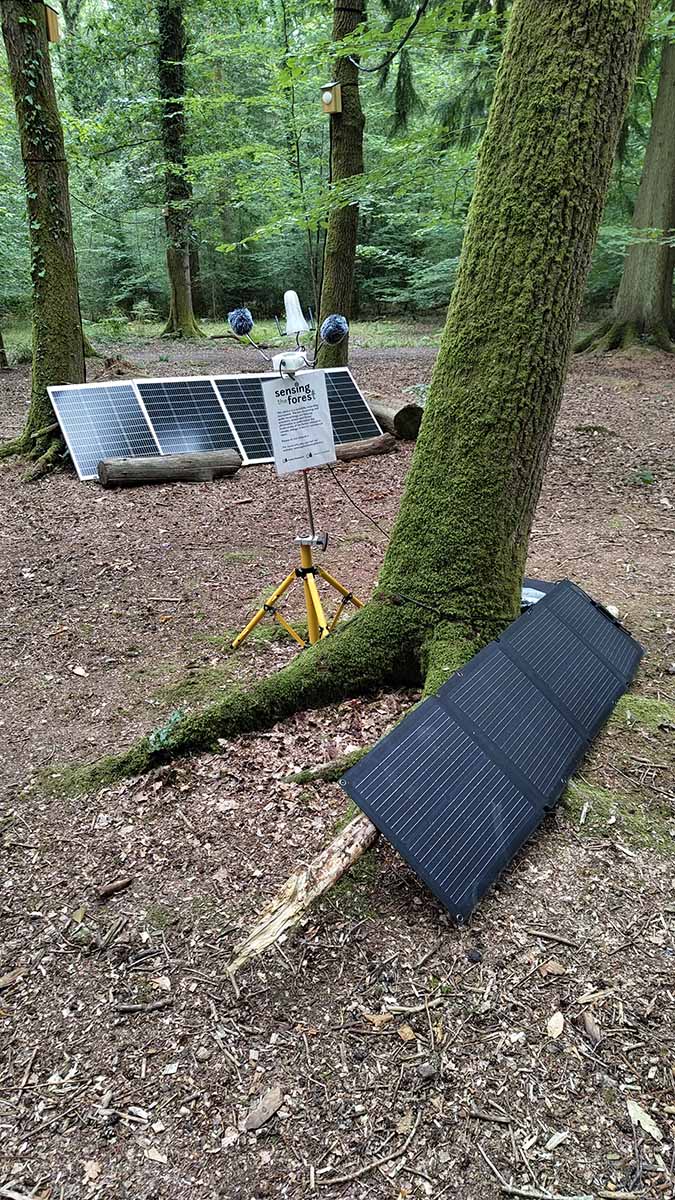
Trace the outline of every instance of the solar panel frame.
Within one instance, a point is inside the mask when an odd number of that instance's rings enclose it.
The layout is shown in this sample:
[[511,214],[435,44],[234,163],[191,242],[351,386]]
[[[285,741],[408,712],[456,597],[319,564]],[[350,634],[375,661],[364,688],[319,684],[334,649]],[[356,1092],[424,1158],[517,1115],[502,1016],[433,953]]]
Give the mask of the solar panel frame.
[[[197,453],[209,450],[234,449],[242,457],[242,462],[246,461],[241,443],[212,377],[213,376],[184,376],[143,378],[134,380],[140,400],[150,426],[154,431],[157,443],[163,455],[179,453]],[[158,416],[148,406],[149,397],[144,397],[143,390],[152,387],[162,387],[167,393],[169,388],[175,389],[192,384],[208,384],[208,393],[214,401],[223,417],[225,426],[229,434],[229,441],[227,445],[220,438],[220,444],[194,446],[184,445],[180,448],[163,448],[164,431],[158,425]],[[193,401],[195,412],[199,413],[198,401],[199,397],[192,396],[186,397]],[[178,415],[171,406],[171,416],[178,428]],[[207,421],[202,417],[203,429],[208,430]],[[165,440],[167,447],[170,445],[168,433]],[[182,436],[183,442],[188,442],[187,436]]]
[[[112,453],[111,444],[106,448],[100,436],[101,425],[93,426],[89,408],[83,407],[80,419],[85,415],[97,433],[100,455],[95,464],[108,457],[137,457],[142,456],[153,457],[152,448],[154,446],[157,456],[161,456],[162,452],[134,380],[115,380],[92,383],[55,385],[48,387],[48,393],[70,455],[79,479],[84,482],[97,479],[97,469],[88,470],[84,464],[88,460],[74,435],[73,425],[68,423],[65,413],[61,411],[60,397],[64,394],[72,395],[79,394],[95,398],[96,392],[104,392],[108,395],[130,393],[145,424],[143,431],[148,433],[148,442],[143,446],[143,455],[133,454],[133,446],[127,425],[122,425],[118,418],[119,428],[126,445],[127,453],[123,454]],[[119,437],[115,449],[121,445]],[[110,410],[117,416],[117,409]]]
[[[363,440],[367,437],[381,436],[382,431],[365,397],[358,387],[348,367],[326,369],[328,397],[336,445],[355,440]],[[270,451],[267,455],[250,454],[236,416],[233,405],[220,389],[220,384],[238,384],[243,393],[243,383],[260,384],[265,381],[279,378],[279,374],[274,372],[240,375],[214,375],[212,379],[215,389],[228,413],[233,428],[237,432],[242,448],[243,460],[247,466],[274,462],[264,400],[261,389],[256,413],[249,398],[245,397],[247,409],[246,419],[252,419],[257,428],[256,442],[262,433]],[[368,424],[368,433],[359,434],[359,427],[354,418],[350,417],[353,429],[347,431],[344,413],[338,406],[346,409],[346,403],[337,386],[336,377],[343,379],[358,399],[361,409],[365,411],[363,429]],[[349,431],[350,437],[341,435]]]
[[[420,704],[343,777],[342,786],[458,921],[466,920],[478,900],[559,799],[590,744],[632,678],[642,656],[642,648],[612,616],[569,580],[548,587],[546,594],[441,687],[435,696]],[[477,802],[473,822],[464,826],[469,845],[447,846],[447,834],[447,815],[467,811],[467,803],[476,790],[472,780],[465,793],[447,788],[447,781],[467,775],[466,762],[473,763],[500,796],[507,797],[507,822],[499,833],[495,797],[488,792]],[[417,730],[430,722],[440,746],[429,743],[428,761],[396,760],[400,745],[422,743]],[[426,779],[432,794],[434,821],[428,820],[425,839],[401,836],[429,805],[422,788]],[[461,894],[449,887],[455,877],[447,872],[452,857],[473,865],[474,877],[469,883],[460,872]],[[397,809],[408,799],[408,826],[396,823]],[[466,761],[452,762],[450,730]],[[488,835],[492,826],[493,840],[478,844],[479,830]],[[480,755],[491,765],[491,778]]]

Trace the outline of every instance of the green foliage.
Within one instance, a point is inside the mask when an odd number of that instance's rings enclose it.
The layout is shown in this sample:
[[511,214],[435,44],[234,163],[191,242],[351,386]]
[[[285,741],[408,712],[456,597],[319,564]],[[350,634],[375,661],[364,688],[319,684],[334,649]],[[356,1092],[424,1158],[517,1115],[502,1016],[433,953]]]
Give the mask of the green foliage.
[[[430,6],[405,48],[386,71],[361,76],[366,125],[367,174],[337,189],[328,187],[328,124],[318,101],[318,86],[331,76],[330,10],[325,3],[298,4],[298,0],[244,0],[226,14],[216,0],[186,0],[188,177],[192,187],[194,250],[199,262],[196,308],[199,317],[221,322],[230,308],[245,301],[259,320],[280,312],[285,288],[296,286],[307,306],[312,303],[330,205],[360,202],[361,219],[355,302],[364,317],[445,309],[453,285],[473,183],[477,148],[485,123],[510,4],[505,0],[452,0]],[[122,336],[128,318],[143,335],[168,314],[162,164],[158,127],[161,105],[156,88],[154,7],[139,0],[67,0],[63,41],[51,51],[66,135],[83,315],[104,339]],[[660,45],[674,25],[669,3],[656,3],[621,153],[616,169],[586,296],[592,306],[609,305],[619,279],[650,121]],[[21,165],[13,106],[5,75],[0,68],[0,219],[4,258],[0,275],[0,314],[30,315],[30,273]],[[346,48],[371,66],[396,47],[409,26],[415,7],[411,0],[379,0]]]

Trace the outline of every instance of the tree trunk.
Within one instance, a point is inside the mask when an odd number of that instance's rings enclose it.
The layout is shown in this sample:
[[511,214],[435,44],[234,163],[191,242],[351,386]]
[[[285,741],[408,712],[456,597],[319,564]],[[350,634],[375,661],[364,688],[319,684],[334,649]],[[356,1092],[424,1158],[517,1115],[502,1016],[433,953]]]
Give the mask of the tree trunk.
[[656,346],[668,351],[674,351],[675,326],[673,316],[673,274],[675,263],[675,248],[665,243],[664,238],[675,233],[675,43],[666,39],[663,44],[658,90],[633,219],[634,233],[643,237],[650,231],[659,230],[659,237],[636,242],[628,248],[612,318],[579,342],[575,348],[578,352],[589,349],[608,350],[627,348],[637,344]]
[[[78,298],[77,275],[63,135],[51,69],[44,4],[30,0],[0,0],[0,14],[19,129],[25,179],[31,255],[31,271],[33,290],[33,355],[31,400],[25,429],[20,437],[2,448],[2,456],[21,452],[39,461],[33,473],[42,473],[65,448],[58,427],[54,430],[54,415],[47,391],[48,385],[83,382],[85,377],[83,341]],[[50,431],[36,438],[33,434],[48,427]]]
[[228,693],[220,703],[158,730],[126,752],[68,774],[69,787],[99,786],[242,732],[264,728],[297,711],[397,682],[421,682],[431,692],[518,614],[528,537],[559,405],[567,361],[649,0],[515,0],[479,165],[455,289],[401,507],[374,596],[356,616],[340,625],[334,634],[300,653],[288,666],[244,692]]
[[0,330],[0,369],[4,370],[8,369],[9,365],[3,338],[2,330]]
[[[328,219],[321,292],[320,321],[332,313],[340,313],[350,319],[352,310],[359,211],[358,203],[345,203],[343,199],[339,207],[332,207]],[[331,190],[336,189],[338,196],[335,204],[340,204],[340,184],[363,174],[363,139],[365,120],[360,101],[358,68],[346,57],[337,57],[334,67],[334,80],[342,85],[342,113],[330,114],[331,176]],[[365,0],[334,0],[333,40],[338,41],[350,36],[365,18]],[[322,368],[347,365],[348,359],[348,337],[338,346],[320,345],[317,364]]]
[[184,19],[183,0],[157,0],[159,93],[161,102],[160,130],[165,162],[165,207],[164,212],[167,240],[166,258],[170,289],[170,310],[164,334],[184,337],[202,336],[193,312],[190,264],[190,216],[191,188],[187,175],[185,116],[184,112],[186,36]]

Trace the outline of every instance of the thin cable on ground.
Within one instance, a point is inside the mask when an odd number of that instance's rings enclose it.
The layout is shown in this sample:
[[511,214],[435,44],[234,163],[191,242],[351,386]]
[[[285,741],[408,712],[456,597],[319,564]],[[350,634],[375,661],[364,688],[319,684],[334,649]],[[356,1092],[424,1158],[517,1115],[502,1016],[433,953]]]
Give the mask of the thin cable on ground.
[[385,537],[389,537],[391,532],[386,530],[356,503],[348,491],[339,479],[331,465],[327,464],[334,481],[339,488],[344,494],[351,505],[363,516],[375,526]]
[[348,61],[354,65],[361,73],[376,73],[382,70],[390,64],[402,50],[411,36],[429,5],[430,0],[424,0],[418,7],[413,20],[411,24],[396,48],[386,56],[377,66],[371,67],[362,66],[354,57],[350,56]]

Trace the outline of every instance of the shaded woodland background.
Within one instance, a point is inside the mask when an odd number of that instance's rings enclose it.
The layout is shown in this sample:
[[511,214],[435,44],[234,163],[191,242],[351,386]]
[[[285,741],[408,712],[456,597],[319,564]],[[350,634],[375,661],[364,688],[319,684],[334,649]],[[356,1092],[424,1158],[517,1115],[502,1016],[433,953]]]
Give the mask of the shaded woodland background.
[[[224,5],[206,0],[188,0],[182,5],[186,31],[185,86],[186,168],[180,172],[190,227],[193,303],[201,322],[221,321],[231,306],[246,301],[260,318],[280,312],[283,290],[292,285],[316,311],[324,233],[329,205],[354,201],[361,205],[353,318],[404,318],[441,314],[453,284],[474,177],[477,149],[486,116],[510,5],[484,0],[431,5],[404,51],[387,70],[360,76],[362,105],[366,114],[365,173],[329,192],[329,128],[320,103],[320,88],[331,76],[331,4],[282,0]],[[131,322],[134,332],[158,332],[169,310],[164,216],[166,167],[160,129],[162,106],[157,72],[158,8],[138,0],[61,0],[62,42],[50,51],[66,139],[83,319],[93,339],[123,338]],[[654,109],[664,37],[672,20],[669,4],[656,4],[622,137],[586,295],[587,317],[609,307],[618,288]],[[5,69],[0,75],[0,314],[10,361],[29,357],[31,289],[23,178],[15,115]],[[388,0],[369,9],[369,29],[354,42],[365,64],[375,64],[399,41],[413,11],[406,0]]]

